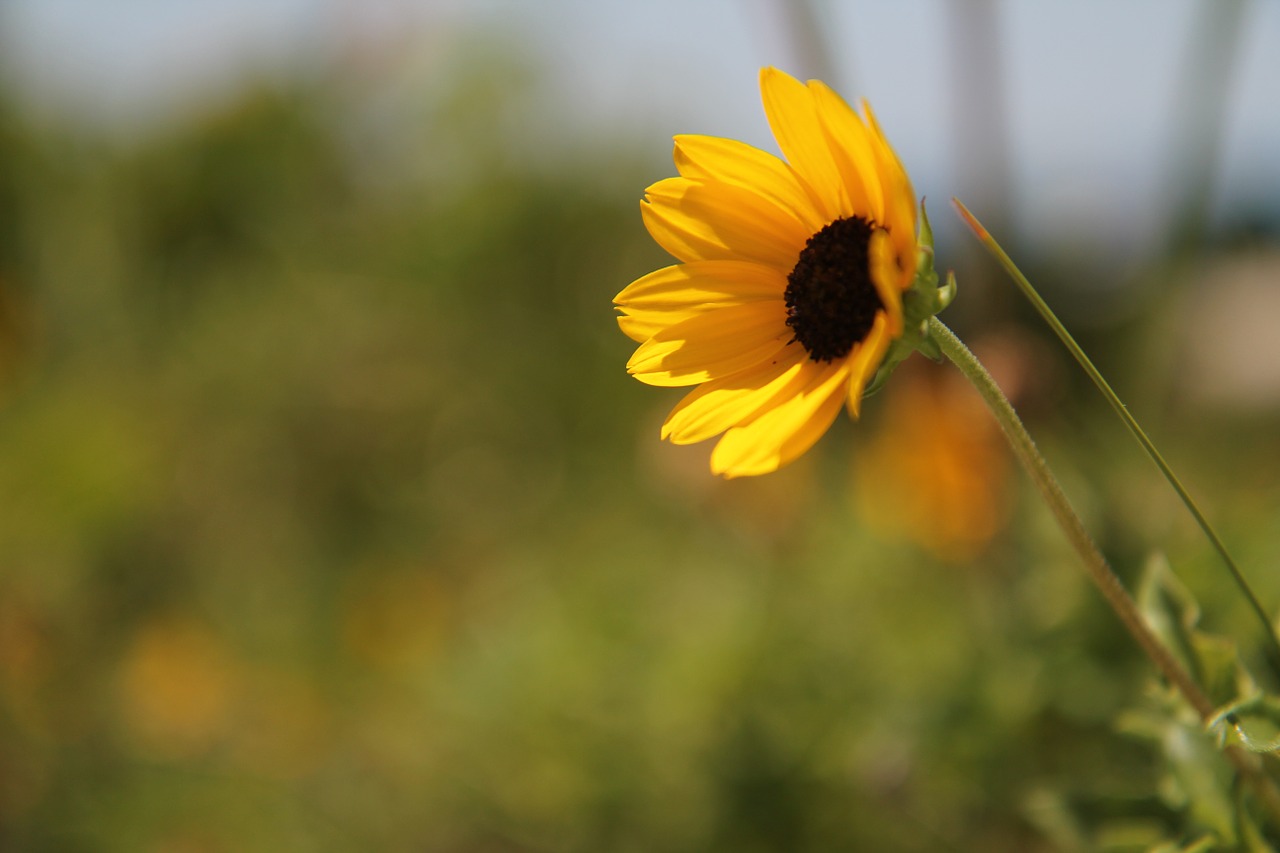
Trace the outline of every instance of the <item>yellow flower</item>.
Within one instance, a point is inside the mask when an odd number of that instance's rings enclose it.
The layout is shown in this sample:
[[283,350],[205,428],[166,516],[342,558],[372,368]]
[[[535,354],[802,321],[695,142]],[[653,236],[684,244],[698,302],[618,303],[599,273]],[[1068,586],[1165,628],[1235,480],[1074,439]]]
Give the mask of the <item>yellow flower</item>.
[[711,456],[712,471],[729,477],[770,473],[806,452],[830,426],[843,403],[856,418],[865,387],[904,328],[903,294],[917,276],[917,208],[910,181],[864,101],[862,117],[820,80],[804,84],[777,69],[764,68],[759,76],[766,115],[786,161],[738,141],[697,135],[676,136],[674,159],[680,175],[650,185],[641,206],[644,223],[655,241],[681,262],[637,279],[616,297],[621,330],[641,344],[628,363],[628,371],[643,383],[660,386],[695,386],[667,417],[661,436],[679,444],[698,442],[723,433]]

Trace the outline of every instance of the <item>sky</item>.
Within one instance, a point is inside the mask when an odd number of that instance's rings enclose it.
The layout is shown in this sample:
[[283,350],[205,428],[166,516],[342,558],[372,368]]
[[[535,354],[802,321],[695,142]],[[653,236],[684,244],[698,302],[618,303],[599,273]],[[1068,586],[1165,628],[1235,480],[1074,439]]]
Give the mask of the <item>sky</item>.
[[1280,1],[1243,1],[1243,22],[1216,41],[1206,35],[1235,0],[846,0],[816,0],[818,42],[806,41],[782,0],[170,0],[9,0],[0,6],[0,74],[41,110],[95,122],[142,127],[223,96],[248,75],[277,75],[313,67],[351,43],[413,45],[423,76],[451,68],[449,56],[481,34],[518,46],[547,70],[537,89],[546,132],[533,138],[628,138],[636,149],[651,141],[659,163],[669,156],[671,134],[690,132],[736,137],[772,149],[756,86],[758,67],[774,64],[801,77],[824,74],[851,100],[867,97],[923,195],[938,199],[999,194],[1005,177],[1010,222],[1033,236],[1068,224],[1089,240],[1130,249],[1155,240],[1188,162],[1210,164],[1215,211],[1280,204]]

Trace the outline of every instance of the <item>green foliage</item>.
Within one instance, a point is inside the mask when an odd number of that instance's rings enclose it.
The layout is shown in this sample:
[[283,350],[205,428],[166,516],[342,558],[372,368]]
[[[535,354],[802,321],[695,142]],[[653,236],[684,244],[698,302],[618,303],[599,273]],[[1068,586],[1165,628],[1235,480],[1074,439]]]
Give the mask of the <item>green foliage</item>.
[[1252,740],[1245,732],[1252,724],[1253,708],[1262,708],[1272,703],[1261,695],[1239,658],[1234,643],[1225,637],[1212,635],[1199,628],[1200,609],[1192,594],[1174,575],[1162,555],[1149,560],[1137,595],[1144,615],[1168,648],[1173,649],[1215,702],[1225,707],[1208,725],[1170,688],[1153,688],[1141,706],[1119,717],[1120,730],[1157,744],[1168,767],[1160,783],[1160,792],[1169,807],[1182,815],[1181,842],[1168,841],[1159,849],[1244,851],[1266,853],[1273,850],[1260,829],[1260,817],[1246,795],[1247,787],[1221,753],[1224,745]]
[[[221,112],[123,146],[86,133],[29,124],[12,104],[0,106],[0,753],[0,848],[28,850],[988,850],[1161,849],[1266,849],[1250,800],[1231,786],[1216,743],[1161,693],[1142,691],[1149,671],[1082,580],[1058,534],[1013,481],[999,483],[1017,508],[1007,527],[973,558],[949,560],[867,525],[845,496],[879,413],[836,428],[817,453],[765,481],[721,483],[708,477],[704,450],[657,442],[664,401],[624,376],[628,343],[612,326],[608,299],[628,281],[664,262],[641,229],[635,201],[653,175],[625,152],[594,150],[541,167],[513,155],[511,75],[499,68],[446,87],[387,138],[371,140],[352,129],[373,92],[332,86],[248,92]],[[1046,446],[1080,473],[1076,487],[1117,555],[1142,553],[1166,517],[1096,431],[1106,414],[1075,406],[1060,434],[1043,424]],[[1162,582],[1151,590],[1182,653],[1214,675],[1224,707],[1265,746],[1274,705],[1240,690],[1234,652],[1201,634],[1178,587]],[[1208,613],[1231,614],[1191,536],[1174,537]],[[1274,527],[1275,495],[1253,492],[1233,505],[1244,531]],[[1205,456],[1205,468],[1229,479],[1245,462]],[[1274,549],[1274,532],[1252,539],[1255,560]]]

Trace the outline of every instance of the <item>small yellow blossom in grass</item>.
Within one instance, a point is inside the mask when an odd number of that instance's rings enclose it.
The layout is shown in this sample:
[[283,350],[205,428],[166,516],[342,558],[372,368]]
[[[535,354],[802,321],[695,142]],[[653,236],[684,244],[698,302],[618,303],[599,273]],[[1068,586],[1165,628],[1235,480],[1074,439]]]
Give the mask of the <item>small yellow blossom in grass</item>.
[[[681,445],[722,435],[711,456],[711,470],[729,477],[770,473],[806,452],[830,426],[843,405],[856,418],[863,395],[894,343],[922,319],[904,310],[904,296],[921,272],[916,199],[908,177],[864,101],[860,115],[820,80],[803,83],[774,68],[760,73],[764,110],[785,160],[738,141],[706,136],[677,136],[674,157],[680,175],[651,185],[641,206],[644,223],[655,241],[681,262],[639,278],[615,297],[621,329],[640,344],[627,368],[641,382],[658,386],[695,386],[667,417],[661,436]],[[930,317],[943,303],[930,302]]]

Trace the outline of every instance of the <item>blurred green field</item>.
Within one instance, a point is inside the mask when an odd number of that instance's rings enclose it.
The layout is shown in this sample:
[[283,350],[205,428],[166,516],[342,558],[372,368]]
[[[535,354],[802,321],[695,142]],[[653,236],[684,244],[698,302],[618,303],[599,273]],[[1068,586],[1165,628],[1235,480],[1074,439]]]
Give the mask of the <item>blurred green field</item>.
[[[254,88],[206,115],[129,140],[39,120],[14,102],[0,103],[0,849],[31,851],[641,851],[1142,849],[1160,833],[1190,833],[1186,815],[1162,797],[1160,751],[1115,729],[1116,714],[1140,701],[1153,674],[1093,591],[972,399],[943,370],[912,363],[855,425],[842,420],[811,455],[774,477],[724,483],[706,472],[707,448],[660,444],[657,426],[678,395],[643,387],[624,374],[631,343],[615,329],[609,299],[630,280],[668,262],[643,231],[636,208],[661,138],[570,150],[548,165],[517,156],[508,120],[521,106],[500,75],[461,78],[385,146],[360,124],[361,94],[328,81]],[[1241,641],[1251,661],[1258,633],[1206,546],[1138,450],[1033,322],[964,301],[963,331],[1007,383],[1098,539],[1127,579],[1159,548],[1204,605],[1206,624]],[[1152,271],[1147,306],[1085,329],[1086,343],[1206,504],[1267,603],[1280,599],[1280,501],[1276,407],[1209,406],[1187,388],[1183,346],[1200,324],[1187,310],[1211,258]],[[1244,249],[1275,264],[1275,250],[1255,237]]]

